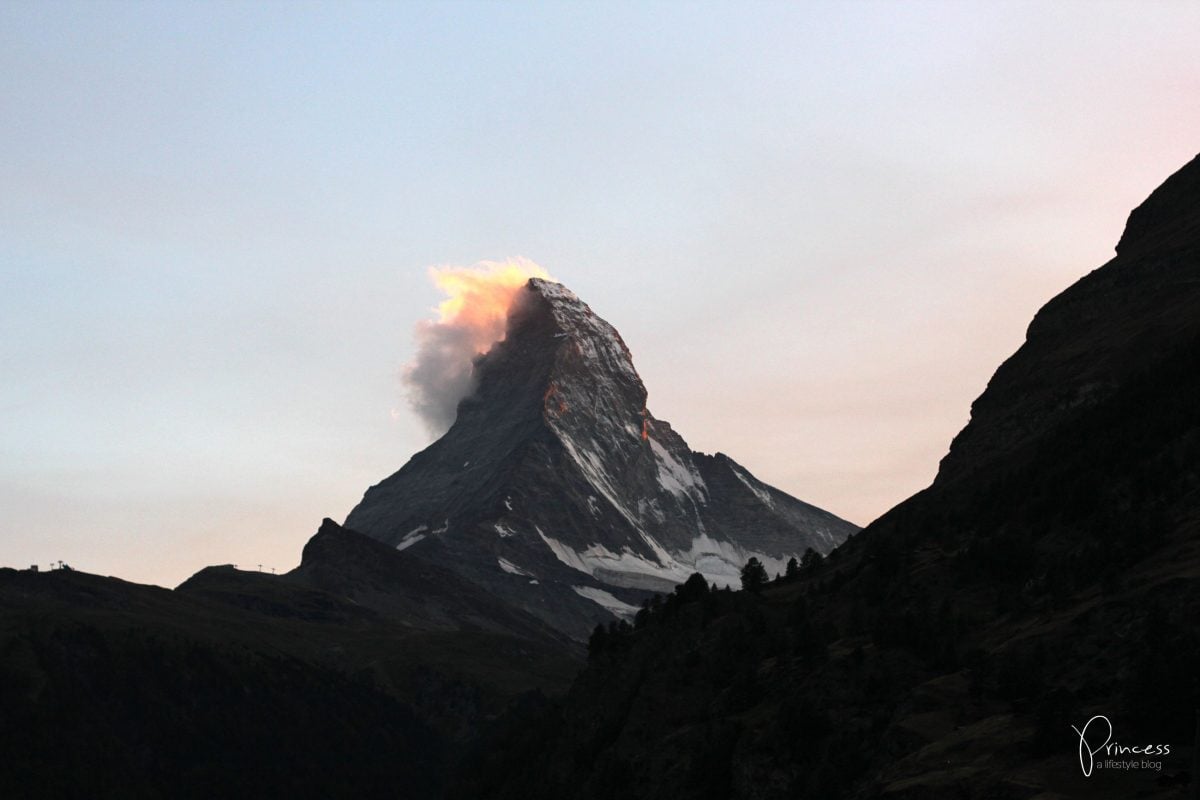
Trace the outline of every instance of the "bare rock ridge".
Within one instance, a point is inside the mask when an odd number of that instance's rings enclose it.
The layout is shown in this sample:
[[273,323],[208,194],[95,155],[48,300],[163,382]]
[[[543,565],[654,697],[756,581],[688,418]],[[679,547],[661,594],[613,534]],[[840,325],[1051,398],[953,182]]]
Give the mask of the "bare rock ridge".
[[740,567],[752,556],[761,559],[772,574],[809,548],[825,554],[858,528],[763,483],[727,456],[695,454],[667,422],[655,418],[647,409],[647,392],[617,331],[561,284],[531,278],[510,309],[506,337],[475,363],[479,388],[461,403],[452,429],[390,477],[370,488],[345,524],[415,558],[443,566],[579,639],[599,622],[631,614],[649,591],[667,591],[695,571],[720,584],[736,584]]

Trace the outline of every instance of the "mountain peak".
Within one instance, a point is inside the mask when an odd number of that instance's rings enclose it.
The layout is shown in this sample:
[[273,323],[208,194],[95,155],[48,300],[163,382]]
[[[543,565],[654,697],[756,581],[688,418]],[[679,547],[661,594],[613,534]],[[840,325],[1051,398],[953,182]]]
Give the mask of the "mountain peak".
[[737,584],[740,567],[753,555],[775,572],[810,547],[825,553],[857,528],[762,483],[730,459],[695,454],[668,423],[655,419],[646,406],[647,392],[621,334],[564,285],[533,277],[512,297],[504,337],[473,362],[475,390],[458,404],[456,419],[446,434],[386,480],[370,489],[345,524],[418,559],[426,559],[453,570],[576,638],[584,638],[598,621],[631,614],[650,591],[667,591],[696,571],[715,583]]
[[[569,289],[560,283],[532,277],[525,287],[528,293],[545,301],[557,329],[552,335],[566,351],[560,366],[575,364],[592,372],[606,372],[636,384],[644,392],[644,387],[634,367],[631,353],[617,330],[594,312],[591,308]],[[510,336],[519,335],[522,312],[529,302],[519,297],[510,316]],[[518,330],[511,330],[515,320]]]
[[554,280],[536,277],[531,277],[526,285],[527,289],[540,295],[550,302],[570,307],[587,306],[571,290],[564,285]]
[[[498,360],[508,361],[507,342],[512,342],[511,348],[523,353],[538,338],[550,337],[550,341],[541,343],[553,349],[553,361],[542,389],[543,416],[548,423],[556,426],[582,417],[589,424],[603,423],[626,430],[639,437],[644,433],[647,391],[634,366],[631,353],[618,331],[563,285],[534,277],[525,287],[531,297],[518,297],[510,314],[508,336],[499,346]],[[533,308],[548,312],[553,325],[545,327],[527,322]],[[481,384],[487,379],[489,352],[480,371]]]

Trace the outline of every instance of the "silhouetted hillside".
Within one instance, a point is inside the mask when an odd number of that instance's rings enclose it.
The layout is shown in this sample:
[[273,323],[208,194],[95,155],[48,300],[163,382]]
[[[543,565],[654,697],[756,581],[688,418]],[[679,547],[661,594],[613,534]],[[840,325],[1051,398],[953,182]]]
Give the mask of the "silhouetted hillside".
[[445,746],[403,703],[365,682],[257,642],[253,622],[181,599],[170,592],[73,572],[35,574],[0,571],[2,669],[0,731],[0,795],[7,797],[99,797],[334,796],[395,797],[386,787],[408,786],[412,796],[429,796],[441,780]]
[[[1039,312],[1021,349],[998,370],[944,462],[933,486],[896,507],[818,564],[757,594],[703,591],[703,582],[639,614],[638,624],[596,633],[589,665],[561,705],[525,706],[505,721],[463,785],[460,795],[511,798],[863,798],[1188,797],[1200,686],[1200,407],[1200,158],[1174,176],[1133,214],[1118,257],[1062,293]],[[1111,719],[1116,743],[1169,743],[1172,754],[1155,759],[1161,769],[1111,770],[1083,777],[1073,725],[1082,726],[1096,713]]]
[[[396,551],[327,522],[296,574],[281,577],[217,566],[203,570],[174,592],[72,571],[37,573],[0,569],[0,797],[438,797],[461,749],[513,696],[531,691],[561,692],[578,665],[570,644],[531,618],[523,619],[501,603],[489,612],[484,597],[423,567],[412,575]],[[365,549],[371,551],[358,581],[341,586],[328,577],[356,564]],[[371,577],[381,574],[395,580],[382,586]]]

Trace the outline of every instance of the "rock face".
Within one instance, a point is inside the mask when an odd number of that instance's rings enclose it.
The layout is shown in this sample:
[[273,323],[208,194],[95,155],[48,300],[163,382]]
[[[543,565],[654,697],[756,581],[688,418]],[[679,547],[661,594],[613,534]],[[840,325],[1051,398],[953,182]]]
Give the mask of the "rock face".
[[809,548],[825,554],[858,528],[763,483],[727,456],[695,454],[667,422],[653,418],[646,406],[647,393],[619,334],[564,286],[534,278],[522,290],[509,313],[507,336],[474,364],[479,388],[459,405],[456,422],[442,438],[412,458],[401,470],[372,488],[346,519],[346,526],[412,555],[448,568],[580,639],[598,622],[630,614],[648,591],[665,591],[697,571],[718,584],[737,584],[740,567],[751,557],[760,558],[772,575]]

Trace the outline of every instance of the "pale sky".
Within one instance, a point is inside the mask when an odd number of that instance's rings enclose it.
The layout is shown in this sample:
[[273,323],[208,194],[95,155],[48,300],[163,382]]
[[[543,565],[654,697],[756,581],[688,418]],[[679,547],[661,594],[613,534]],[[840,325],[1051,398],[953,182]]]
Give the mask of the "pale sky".
[[726,452],[767,482],[862,525],[926,485],[996,366],[1018,346],[1036,309],[1110,256],[1130,209],[1200,149],[1200,8],[1196,2],[966,3],[60,3],[0,1],[0,566],[65,561],[88,571],[172,586],[209,563],[291,568],[324,515],[341,520],[369,486],[395,471],[429,439],[405,402],[399,371],[414,354],[413,326],[439,302],[426,268],[524,256],[542,265],[621,331],[649,390],[651,412],[673,424],[696,450]]

